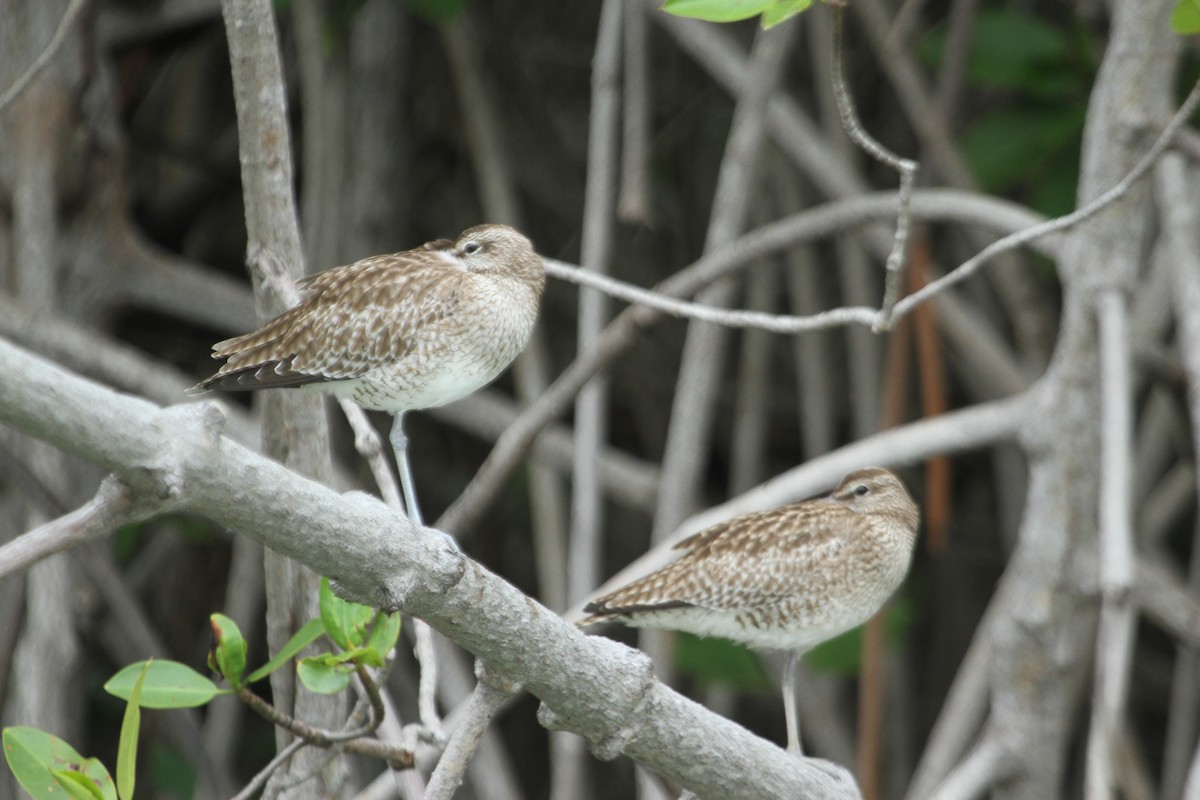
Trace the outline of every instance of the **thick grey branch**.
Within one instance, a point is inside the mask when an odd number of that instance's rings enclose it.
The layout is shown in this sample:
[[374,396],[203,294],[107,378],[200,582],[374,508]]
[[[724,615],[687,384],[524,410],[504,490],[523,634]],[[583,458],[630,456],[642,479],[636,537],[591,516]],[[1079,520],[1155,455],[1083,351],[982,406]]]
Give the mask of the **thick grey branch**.
[[377,500],[358,493],[339,495],[219,435],[220,416],[215,406],[204,404],[163,410],[141,399],[118,395],[0,341],[0,420],[129,479],[167,461],[177,467],[182,504],[338,580],[350,596],[383,608],[400,608],[422,617],[508,678],[521,683],[553,710],[558,723],[584,736],[599,752],[614,756],[621,752],[704,796],[736,796],[749,799],[787,796],[854,797],[858,794],[848,773],[824,762],[798,760],[653,680],[644,657],[607,640],[589,637],[454,549],[437,532],[414,528]]

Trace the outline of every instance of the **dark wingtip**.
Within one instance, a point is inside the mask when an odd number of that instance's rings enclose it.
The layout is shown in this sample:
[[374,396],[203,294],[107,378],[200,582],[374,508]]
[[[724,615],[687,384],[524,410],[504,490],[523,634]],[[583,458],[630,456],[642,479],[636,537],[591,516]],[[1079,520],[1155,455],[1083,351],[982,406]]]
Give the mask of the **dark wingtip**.
[[275,370],[279,362],[272,362],[231,372],[214,374],[185,392],[190,396],[199,396],[214,391],[252,391],[271,388],[292,388],[314,383],[326,382],[330,379],[323,376],[301,373],[287,373],[281,374]]

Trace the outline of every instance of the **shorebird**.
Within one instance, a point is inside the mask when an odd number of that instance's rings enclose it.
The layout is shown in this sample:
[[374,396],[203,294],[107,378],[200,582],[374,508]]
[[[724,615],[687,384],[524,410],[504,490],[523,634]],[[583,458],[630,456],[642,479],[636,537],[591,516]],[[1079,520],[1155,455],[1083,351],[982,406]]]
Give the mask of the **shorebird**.
[[212,357],[225,360],[217,372],[197,385],[192,392],[300,387],[348,399],[364,408],[394,414],[391,436],[409,518],[421,524],[408,458],[402,416],[409,411],[436,407],[460,399],[494,380],[526,346],[534,327],[545,281],[544,264],[527,238],[507,225],[487,224],[467,229],[454,241],[439,239],[409,251],[371,257],[298,280],[303,300],[250,334],[215,343]]
[[789,752],[802,755],[795,706],[795,671],[799,657],[814,646],[868,621],[901,584],[911,563],[920,511],[896,475],[882,468],[866,468],[847,475],[832,493],[779,508],[733,518],[686,538],[675,546],[683,555],[661,569],[588,603],[583,610],[592,614],[579,623],[581,627],[612,620],[636,627],[672,629],[704,636],[718,636],[762,650],[788,650],[783,686]]

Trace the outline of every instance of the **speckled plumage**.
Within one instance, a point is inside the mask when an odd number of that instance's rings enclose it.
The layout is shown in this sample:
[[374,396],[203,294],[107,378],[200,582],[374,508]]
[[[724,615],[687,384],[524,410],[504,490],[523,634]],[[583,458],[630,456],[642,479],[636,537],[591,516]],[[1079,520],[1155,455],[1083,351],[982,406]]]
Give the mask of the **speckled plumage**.
[[301,386],[352,400],[365,408],[397,413],[442,405],[461,398],[495,379],[526,346],[536,320],[545,277],[542,261],[527,238],[507,225],[482,225],[464,231],[456,242],[438,240],[409,251],[372,257],[302,279],[298,284],[304,295],[302,301],[253,332],[214,344],[213,357],[226,360],[217,373],[199,384],[196,389],[246,390]]
[[760,649],[806,650],[868,620],[903,581],[910,564],[920,512],[899,479],[886,469],[868,468],[849,474],[831,494],[776,509],[734,518],[685,539],[676,546],[684,552],[678,560],[589,604],[585,610],[593,614],[580,625],[616,620],[635,627],[665,628],[727,638]]

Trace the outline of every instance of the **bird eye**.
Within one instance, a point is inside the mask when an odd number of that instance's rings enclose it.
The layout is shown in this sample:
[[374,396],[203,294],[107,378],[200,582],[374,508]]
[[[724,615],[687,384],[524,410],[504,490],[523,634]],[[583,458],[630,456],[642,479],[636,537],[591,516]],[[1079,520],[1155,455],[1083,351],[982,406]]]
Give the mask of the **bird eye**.
[[865,484],[858,484],[853,490],[853,494],[860,497],[867,495],[870,491],[869,487]]
[[468,255],[473,255],[479,252],[483,247],[477,242],[472,241],[467,243],[463,247],[463,252]]

